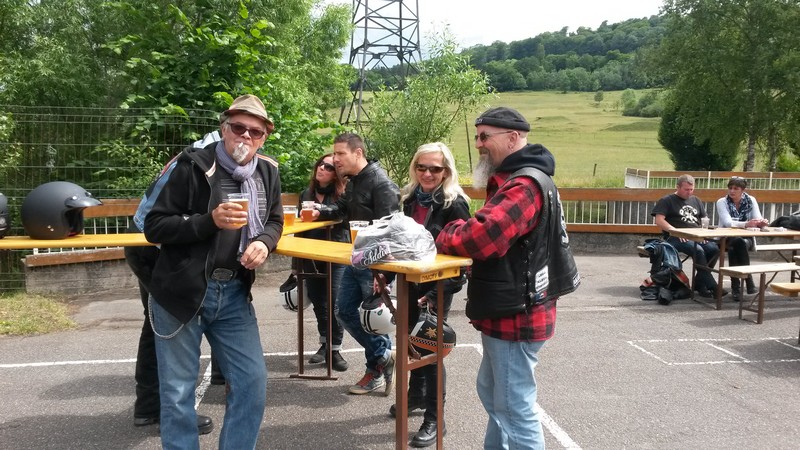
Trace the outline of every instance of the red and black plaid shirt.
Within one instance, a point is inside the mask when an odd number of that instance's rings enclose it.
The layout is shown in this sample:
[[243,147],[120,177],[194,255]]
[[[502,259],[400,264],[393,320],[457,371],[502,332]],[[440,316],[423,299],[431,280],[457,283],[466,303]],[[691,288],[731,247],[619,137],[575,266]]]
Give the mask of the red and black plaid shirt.
[[[487,185],[487,198],[484,206],[476,212],[474,217],[467,220],[456,220],[446,225],[439,235],[436,241],[439,253],[469,257],[476,260],[483,260],[503,257],[518,238],[528,233],[538,225],[544,196],[533,180],[528,177],[518,177],[503,186],[510,173],[494,174]],[[554,333],[556,314],[556,299],[509,317],[493,319],[472,320],[471,322],[476,329],[494,338],[513,341],[542,341],[551,338]]]

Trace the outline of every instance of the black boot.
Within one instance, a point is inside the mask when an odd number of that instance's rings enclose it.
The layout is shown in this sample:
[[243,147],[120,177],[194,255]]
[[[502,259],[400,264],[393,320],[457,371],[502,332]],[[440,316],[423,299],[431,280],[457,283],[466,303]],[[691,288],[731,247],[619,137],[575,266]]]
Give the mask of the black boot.
[[[437,435],[437,422],[425,420],[418,431],[413,437],[410,443],[411,447],[421,448],[430,446],[436,443]],[[442,434],[443,438],[446,434],[446,426],[443,425]]]
[[746,284],[747,294],[754,294],[758,293],[758,289],[755,285],[753,280],[752,275],[751,275],[746,278]]
[[736,302],[740,302],[741,300],[741,280],[738,278],[731,278],[732,299]]

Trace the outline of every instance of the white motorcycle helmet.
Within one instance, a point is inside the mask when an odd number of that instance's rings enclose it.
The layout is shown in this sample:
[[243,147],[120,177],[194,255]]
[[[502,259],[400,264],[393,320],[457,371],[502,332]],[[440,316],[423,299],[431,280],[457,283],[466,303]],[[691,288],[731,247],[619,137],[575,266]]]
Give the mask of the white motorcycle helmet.
[[[362,302],[358,309],[361,324],[363,329],[368,333],[375,335],[381,335],[394,334],[396,327],[396,322],[394,316],[391,311],[387,306],[383,298],[380,294],[374,294]],[[392,298],[392,305],[396,308],[396,300]]]
[[[287,280],[278,288],[283,297],[283,301],[282,305],[286,310],[296,312],[298,311],[299,301],[298,288],[297,290],[298,281],[295,275],[291,274]],[[303,306],[303,309],[307,309],[311,304],[311,302],[307,295],[307,290],[304,289],[302,302]]]

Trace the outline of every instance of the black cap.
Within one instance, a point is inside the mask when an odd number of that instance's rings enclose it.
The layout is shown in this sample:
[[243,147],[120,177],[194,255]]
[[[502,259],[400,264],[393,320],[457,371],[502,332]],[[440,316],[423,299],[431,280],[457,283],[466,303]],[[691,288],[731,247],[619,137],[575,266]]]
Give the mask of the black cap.
[[501,128],[525,131],[530,131],[530,125],[522,115],[517,111],[513,109],[505,107],[498,107],[487,110],[476,119],[475,126],[482,125],[491,125]]

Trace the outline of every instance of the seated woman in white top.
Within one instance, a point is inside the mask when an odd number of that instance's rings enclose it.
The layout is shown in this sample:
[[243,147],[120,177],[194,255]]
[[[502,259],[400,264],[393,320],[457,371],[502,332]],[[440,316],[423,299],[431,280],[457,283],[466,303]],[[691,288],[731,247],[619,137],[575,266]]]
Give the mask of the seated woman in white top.
[[[762,217],[757,200],[745,192],[748,183],[745,178],[734,176],[728,182],[728,195],[718,200],[716,206],[719,227],[732,227],[736,228],[755,227],[763,227],[769,223]],[[750,261],[748,252],[753,246],[753,240],[749,238],[729,238],[727,252],[730,266],[749,265]],[[741,292],[740,279],[731,277],[732,294],[734,301],[741,301]],[[747,294],[754,294],[758,292],[751,276],[746,279]]]

